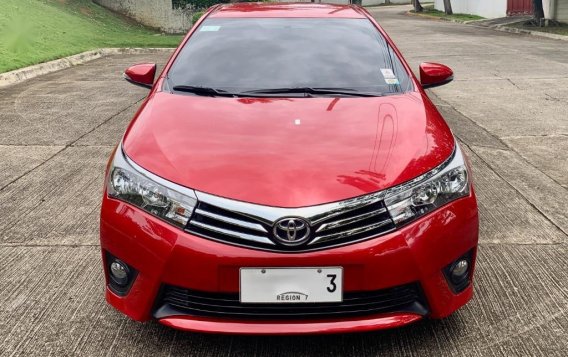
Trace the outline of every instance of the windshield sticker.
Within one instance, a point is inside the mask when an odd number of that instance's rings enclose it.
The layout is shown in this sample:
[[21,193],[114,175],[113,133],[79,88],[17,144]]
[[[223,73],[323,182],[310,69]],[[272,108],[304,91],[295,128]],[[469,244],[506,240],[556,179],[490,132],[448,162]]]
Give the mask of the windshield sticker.
[[200,28],[200,32],[213,32],[217,31],[222,27],[220,26],[214,26],[208,25],[210,26],[203,26]]
[[392,70],[390,69],[380,69],[382,74],[385,79],[396,79],[396,77]]
[[384,78],[386,83],[390,85],[398,85],[399,83],[399,81],[395,75],[392,69],[384,68],[380,69],[380,70]]

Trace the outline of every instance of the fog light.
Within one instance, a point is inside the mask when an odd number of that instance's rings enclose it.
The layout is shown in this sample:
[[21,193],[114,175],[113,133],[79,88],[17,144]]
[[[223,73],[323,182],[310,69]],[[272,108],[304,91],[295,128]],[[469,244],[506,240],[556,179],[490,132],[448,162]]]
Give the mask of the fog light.
[[105,251],[105,261],[106,267],[105,272],[107,276],[108,288],[117,295],[124,296],[128,294],[137,277],[138,273],[136,269],[116,257],[107,251]]
[[472,249],[443,268],[443,273],[449,286],[453,293],[457,294],[463,291],[470,285],[473,266],[473,260],[475,251]]
[[461,259],[453,265],[451,269],[450,269],[452,281],[455,283],[458,283],[468,276],[467,275],[469,266],[469,265],[468,261],[464,259]]
[[127,265],[121,261],[116,259],[110,264],[110,276],[114,283],[120,286],[124,286],[128,285],[129,279],[129,270]]

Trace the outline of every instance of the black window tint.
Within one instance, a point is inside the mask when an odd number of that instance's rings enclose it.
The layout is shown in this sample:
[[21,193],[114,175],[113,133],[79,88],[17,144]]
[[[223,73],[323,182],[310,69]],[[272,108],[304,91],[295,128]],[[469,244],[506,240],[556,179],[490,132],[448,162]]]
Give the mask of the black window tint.
[[[384,93],[407,91],[409,83],[408,75],[381,35],[367,19],[257,18],[210,18],[205,21],[192,36],[175,61],[168,75],[172,84],[211,87],[235,91],[291,87],[349,88]],[[385,79],[384,69],[394,71],[396,78]]]

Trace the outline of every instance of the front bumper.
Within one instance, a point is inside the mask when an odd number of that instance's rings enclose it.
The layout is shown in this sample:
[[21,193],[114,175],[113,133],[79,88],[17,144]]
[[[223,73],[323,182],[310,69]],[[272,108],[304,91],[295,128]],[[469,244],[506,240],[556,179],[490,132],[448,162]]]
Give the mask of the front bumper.
[[[439,318],[446,317],[472,298],[472,284],[457,294],[452,291],[443,272],[444,268],[467,252],[473,252],[471,271],[473,273],[478,234],[478,215],[473,189],[471,195],[453,202],[394,232],[362,242],[340,247],[305,253],[278,253],[234,246],[209,240],[183,232],[142,211],[120,201],[104,197],[101,212],[101,243],[105,265],[109,253],[125,262],[138,272],[127,294],[122,296],[109,289],[107,280],[106,299],[113,306],[135,320],[142,321],[152,318],[161,289],[165,284],[193,290],[214,293],[239,293],[239,268],[244,267],[311,267],[342,266],[344,271],[344,292],[374,291],[416,282],[420,285],[428,310],[428,317]],[[314,333],[330,333],[372,330],[401,326],[423,318],[423,314],[405,311],[337,318],[269,320],[243,319],[197,316],[182,314],[163,317],[158,321],[172,327],[185,330],[220,333],[281,334]]]

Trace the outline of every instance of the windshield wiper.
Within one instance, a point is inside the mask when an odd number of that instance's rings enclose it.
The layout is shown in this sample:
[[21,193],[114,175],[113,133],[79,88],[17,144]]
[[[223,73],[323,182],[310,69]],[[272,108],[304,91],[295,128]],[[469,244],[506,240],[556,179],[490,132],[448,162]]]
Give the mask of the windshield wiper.
[[325,88],[303,87],[277,88],[261,89],[249,90],[235,93],[220,89],[209,87],[182,85],[177,85],[172,87],[174,91],[181,91],[191,93],[198,95],[207,96],[241,97],[268,96],[275,94],[303,94],[311,96],[316,95],[341,95],[365,97],[374,97],[383,96],[383,94],[378,92],[364,92],[349,88]]
[[224,90],[208,87],[197,86],[181,85],[177,85],[173,87],[173,91],[179,91],[191,93],[198,95],[207,96],[218,96],[233,97],[238,95]]
[[244,91],[238,94],[279,94],[298,93],[302,93],[310,95],[346,95],[351,96],[372,97],[376,97],[384,95],[378,92],[364,92],[349,88],[325,88],[303,87],[292,87],[290,88],[282,88],[260,89]]

